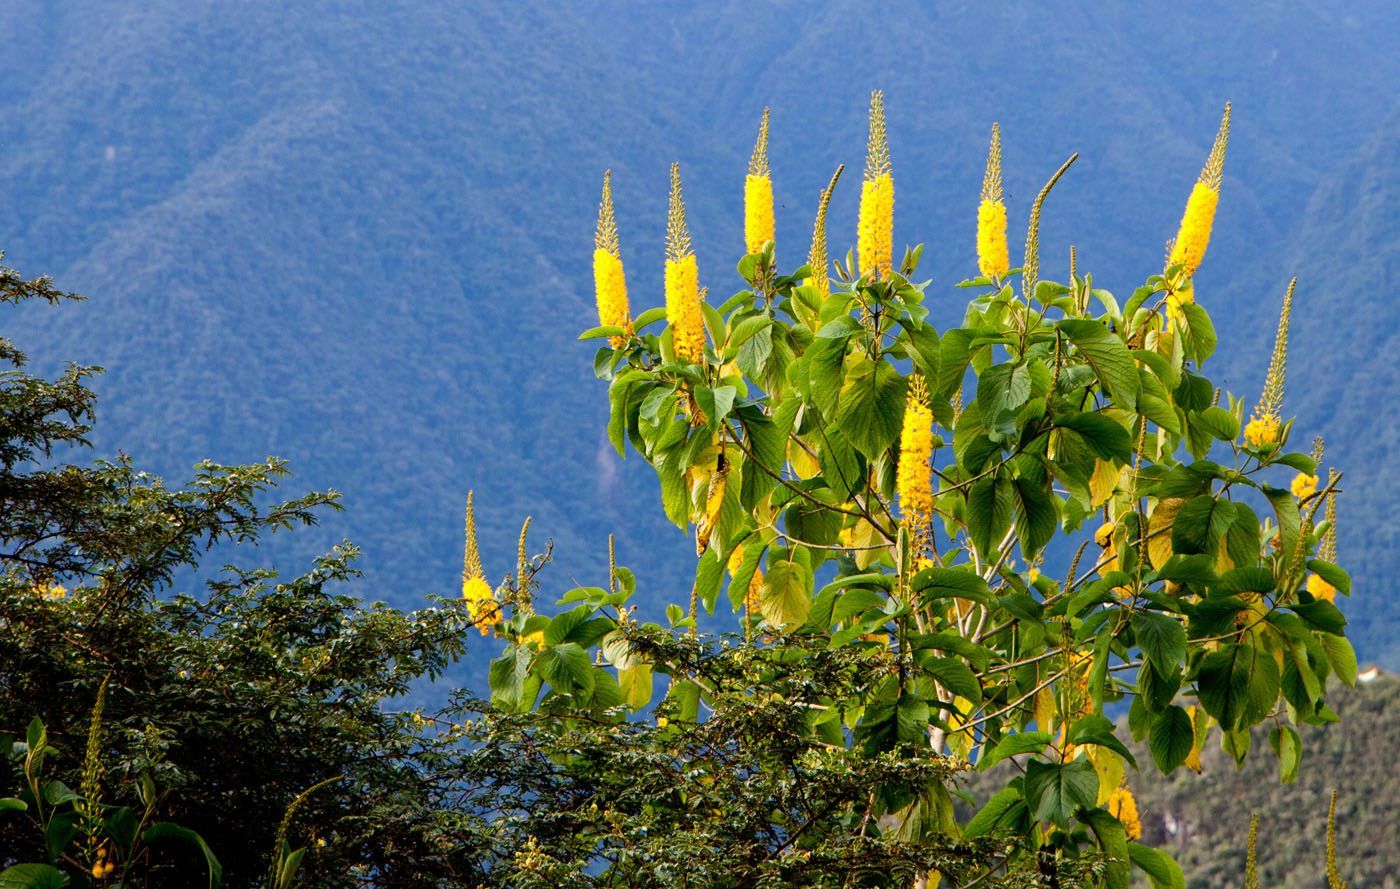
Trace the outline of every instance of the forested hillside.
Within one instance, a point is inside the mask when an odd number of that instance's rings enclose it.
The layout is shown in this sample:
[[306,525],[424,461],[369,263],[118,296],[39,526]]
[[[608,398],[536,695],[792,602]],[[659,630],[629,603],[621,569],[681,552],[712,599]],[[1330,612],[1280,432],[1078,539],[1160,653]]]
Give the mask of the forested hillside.
[[[613,531],[651,609],[687,596],[690,540],[653,511],[654,475],[637,461],[620,462],[605,443],[606,402],[576,332],[594,323],[589,265],[600,173],[611,166],[634,306],[658,305],[667,165],[685,167],[702,281],[718,299],[739,287],[728,258],[741,243],[740,199],[749,133],[770,104],[780,263],[803,256],[818,193],[837,163],[860,164],[865,99],[873,86],[886,90],[898,196],[895,240],[927,242],[924,266],[953,312],[952,284],[973,274],[973,229],[985,142],[993,119],[1003,123],[1013,242],[1039,184],[1074,149],[1083,157],[1046,206],[1044,277],[1066,276],[1069,230],[1097,284],[1124,295],[1160,264],[1225,100],[1235,101],[1235,122],[1215,238],[1196,286],[1228,340],[1212,375],[1251,400],[1261,383],[1278,303],[1290,275],[1300,278],[1286,403],[1303,441],[1324,433],[1344,480],[1340,555],[1356,577],[1351,630],[1361,657],[1400,667],[1400,606],[1387,581],[1400,567],[1395,526],[1397,396],[1397,195],[1396,6],[1374,1],[1252,7],[1167,3],[1116,9],[1070,0],[1012,6],[835,3],[815,14],[802,4],[651,5],[643,17],[627,5],[242,2],[238,4],[9,2],[1,19],[9,40],[0,60],[0,246],[16,266],[47,271],[91,300],[75,308],[28,307],[10,336],[29,345],[41,370],[70,359],[104,364],[99,450],[123,443],[140,463],[179,479],[197,459],[289,458],[304,485],[345,491],[349,512],[268,552],[268,561],[304,560],[347,536],[366,548],[364,595],[407,605],[456,587],[464,494],[475,488],[488,573],[508,571],[520,520],[533,513],[535,535],[555,539],[557,588],[598,578]],[[847,181],[832,202],[834,248],[853,236],[855,188]]]

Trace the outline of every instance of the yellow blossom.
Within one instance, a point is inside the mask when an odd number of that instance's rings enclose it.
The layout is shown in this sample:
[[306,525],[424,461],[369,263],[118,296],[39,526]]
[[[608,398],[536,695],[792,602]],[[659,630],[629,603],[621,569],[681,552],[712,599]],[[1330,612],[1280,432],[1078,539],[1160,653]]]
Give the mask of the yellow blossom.
[[1142,834],[1141,824],[1135,800],[1130,790],[1125,786],[1120,786],[1111,792],[1106,805],[1109,812],[1124,825],[1128,840],[1138,840]]
[[1316,475],[1311,475],[1299,473],[1293,480],[1290,486],[1293,495],[1300,500],[1305,499],[1316,492],[1318,485],[1318,479]]
[[66,598],[67,590],[63,585],[55,583],[44,583],[37,586],[35,590],[43,599],[54,601],[60,601]]
[[886,131],[882,91],[876,91],[872,94],[869,117],[869,138],[865,174],[860,201],[857,246],[860,273],[879,278],[887,277],[892,269],[894,189]]
[[911,381],[905,407],[896,477],[900,508],[913,536],[922,544],[930,526],[933,500],[929,463],[932,453],[932,413],[927,403],[928,392],[922,375],[915,374]]
[[1196,273],[1204,257],[1210,238],[1223,176],[1223,166],[1230,125],[1230,105],[1227,103],[1210,155],[1189,197],[1168,261],[1168,265],[1180,265],[1182,274],[1189,278]]
[[758,137],[750,162],[745,184],[745,240],[747,253],[759,253],[767,242],[775,240],[774,206],[771,173],[767,152],[769,125],[769,109],[764,109]]
[[977,250],[979,270],[983,276],[998,280],[1009,272],[1009,254],[1007,242],[1007,213],[1003,198],[1000,131],[998,124],[993,124],[991,140],[978,214],[977,239]]
[[1281,432],[1281,423],[1276,418],[1268,417],[1259,417],[1251,420],[1246,426],[1244,434],[1246,441],[1256,448],[1260,448],[1278,443]]
[[667,237],[667,258],[665,264],[665,290],[667,319],[671,326],[673,347],[677,358],[692,363],[700,363],[704,360],[705,337],[697,261],[693,252],[686,223],[678,164],[673,164],[671,170],[671,187]]
[[1307,591],[1316,598],[1325,600],[1330,602],[1334,601],[1336,593],[1336,588],[1319,576],[1314,574],[1308,577],[1306,584]]
[[595,293],[600,325],[622,327],[626,334],[611,337],[610,341],[614,348],[619,348],[626,344],[632,333],[632,328],[625,276],[621,256],[610,182],[610,170],[604,174],[602,197],[595,236],[594,269]]

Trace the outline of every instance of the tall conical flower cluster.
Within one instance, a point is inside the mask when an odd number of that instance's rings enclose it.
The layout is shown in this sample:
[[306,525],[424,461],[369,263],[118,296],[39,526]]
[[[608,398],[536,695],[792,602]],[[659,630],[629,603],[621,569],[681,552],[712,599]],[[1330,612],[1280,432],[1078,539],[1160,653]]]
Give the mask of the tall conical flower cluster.
[[1213,146],[1206,163],[1189,197],[1168,261],[1169,266],[1180,265],[1185,278],[1193,276],[1201,264],[1209,242],[1223,177],[1223,166],[1229,135],[1231,105],[1227,102]]
[[859,209],[857,248],[860,273],[878,278],[887,278],[892,269],[894,190],[888,145],[882,91],[873,91],[870,104],[868,148]]
[[829,260],[827,249],[827,229],[826,222],[830,201],[836,185],[844,169],[844,165],[839,165],[830,181],[821,194],[818,211],[816,216],[808,260],[811,276],[805,281],[805,285],[815,287],[821,301],[830,295]]
[[672,329],[673,347],[677,358],[692,363],[700,363],[704,359],[705,337],[697,261],[693,252],[686,222],[679,168],[679,164],[672,164],[666,247],[665,280],[666,314]]
[[604,174],[602,194],[595,237],[595,249],[593,262],[595,282],[595,292],[600,325],[622,327],[626,335],[615,335],[609,339],[614,348],[621,348],[631,336],[632,326],[624,270],[620,254],[620,246],[614,210],[609,171]]
[[929,465],[932,454],[932,412],[928,404],[928,393],[923,375],[915,374],[912,378],[906,399],[896,477],[897,490],[902,515],[921,554],[931,529],[933,495]]
[[1007,213],[1003,196],[1001,138],[999,124],[993,123],[991,138],[978,213],[977,238],[977,253],[979,270],[982,276],[996,280],[1004,277],[1009,272],[1009,254],[1007,240]]
[[500,604],[496,601],[493,590],[485,579],[478,547],[474,511],[473,493],[469,492],[467,503],[465,531],[464,565],[462,587],[462,595],[468,606],[471,616],[482,635],[487,635],[495,625],[501,622],[503,616]]
[[745,224],[745,240],[747,253],[759,253],[767,242],[775,240],[774,200],[770,166],[767,154],[770,112],[766,107],[763,114],[757,139],[750,161],[744,190]]
[[1279,443],[1282,430],[1281,411],[1286,373],[1287,341],[1293,295],[1296,285],[1296,277],[1289,284],[1282,307],[1274,346],[1262,393],[1244,433],[1247,441],[1257,449]]

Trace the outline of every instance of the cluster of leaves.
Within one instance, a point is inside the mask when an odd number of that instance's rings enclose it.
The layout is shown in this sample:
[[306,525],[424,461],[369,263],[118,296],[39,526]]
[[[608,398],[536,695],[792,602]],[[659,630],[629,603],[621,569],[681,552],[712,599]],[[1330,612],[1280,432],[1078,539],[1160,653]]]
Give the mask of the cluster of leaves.
[[[1102,856],[1108,886],[1127,886],[1131,861],[1159,885],[1181,885],[1180,870],[1165,853],[1133,842],[1105,804],[1136,762],[1103,709],[1129,701],[1129,727],[1164,773],[1195,760],[1212,730],[1237,760],[1247,754],[1251,727],[1269,720],[1285,781],[1295,774],[1301,745],[1294,725],[1336,720],[1323,697],[1329,679],[1355,682],[1356,664],[1340,610],[1304,587],[1309,570],[1346,594],[1347,575],[1313,555],[1326,526],[1312,521],[1324,492],[1297,497],[1272,483],[1280,466],[1315,475],[1314,458],[1287,449],[1290,423],[1272,443],[1241,440],[1244,404],[1232,396],[1226,408],[1201,368],[1218,344],[1208,313],[1191,299],[1189,275],[1179,266],[1150,277],[1123,303],[1076,272],[1066,284],[1038,279],[1037,225],[1046,186],[1033,211],[1025,265],[1002,280],[975,278],[963,326],[939,332],[929,322],[916,248],[885,278],[845,269],[829,294],[811,284],[812,269],[778,270],[772,243],[737,266],[748,286],[717,307],[702,305],[709,342],[700,362],[679,360],[659,308],[638,315],[632,329],[597,327],[583,337],[627,337],[621,345],[598,351],[595,370],[609,382],[610,436],[621,453],[628,444],[657,469],[665,513],[679,526],[696,525],[698,559],[691,610],[673,610],[671,632],[695,632],[700,605],[713,612],[729,573],[728,599],[743,615],[747,641],[801,658],[820,648],[865,652],[890,664],[861,687],[832,685],[812,700],[811,737],[873,757],[895,753],[952,758],[984,768],[1014,756],[1021,771],[966,824],[952,827],[876,798],[872,818],[884,829],[1017,837],[1026,857]],[[594,610],[619,605],[631,587],[625,574],[612,590],[575,591],[589,603],[553,618],[523,616],[505,633],[513,642],[492,673],[498,705],[526,709],[566,695],[638,712],[650,703],[652,671],[668,672],[660,713],[677,706],[690,720],[717,704],[695,678],[618,641],[624,618],[596,618]],[[923,376],[935,425],[932,514],[919,517],[896,497],[903,415],[915,392],[909,373]],[[1041,571],[1047,554],[1069,568],[1062,582]]]

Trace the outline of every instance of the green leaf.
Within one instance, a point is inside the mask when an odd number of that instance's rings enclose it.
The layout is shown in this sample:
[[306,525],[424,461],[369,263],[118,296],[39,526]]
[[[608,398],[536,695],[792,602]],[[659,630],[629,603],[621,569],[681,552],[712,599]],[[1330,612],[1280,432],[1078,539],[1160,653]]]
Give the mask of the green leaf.
[[1185,628],[1178,620],[1158,612],[1133,612],[1130,621],[1137,644],[1151,664],[1158,668],[1159,675],[1167,675],[1175,668],[1184,664],[1186,655],[1186,637]]
[[1280,689],[1280,676],[1277,664],[1272,656],[1249,645],[1229,643],[1204,657],[1197,672],[1198,696],[1206,711],[1217,719],[1224,730],[1234,730],[1251,725],[1266,716],[1276,700]]
[[1016,816],[1024,812],[1026,808],[1019,784],[1013,783],[996,794],[981,808],[965,826],[963,830],[963,837],[969,839],[985,836],[990,833],[1003,823],[1018,820]]
[[1068,319],[1060,322],[1059,328],[1078,349],[1093,369],[1105,389],[1117,404],[1129,410],[1136,409],[1140,383],[1136,365],[1125,343],[1111,332],[1100,322],[1088,319]]
[[1082,814],[1081,818],[1088,823],[1105,855],[1106,861],[1105,880],[1104,884],[1105,889],[1131,889],[1131,863],[1125,826],[1104,809],[1094,809]]
[[1058,524],[1058,513],[1054,499],[1045,485],[1033,478],[1021,477],[1014,480],[1012,491],[1013,495],[1016,534],[1021,544],[1024,558],[1031,559],[1052,539]]
[[585,331],[578,336],[578,340],[585,340],[616,336],[623,336],[626,332],[622,327],[616,326],[598,326]]
[[1026,763],[1025,792],[1028,803],[1032,806],[1037,821],[1068,827],[1070,820],[1078,809],[1095,809],[1099,787],[1098,775],[1093,766],[1087,759],[1079,759],[1066,763],[1047,763],[1032,759]]
[[1011,526],[1013,517],[1013,500],[1011,480],[1003,474],[990,478],[985,478],[972,485],[968,492],[967,519],[968,532],[972,542],[984,559],[994,558],[1001,541]]
[[1132,862],[1148,876],[1153,889],[1186,889],[1186,883],[1180,866],[1168,855],[1162,851],[1133,842],[1128,842],[1128,851]]
[[26,811],[28,807],[27,803],[20,799],[12,797],[0,798],[0,812],[13,811]]
[[760,608],[765,618],[777,627],[805,623],[811,607],[813,580],[811,572],[804,564],[794,561],[777,561],[771,563],[760,592]]
[[1238,438],[1240,427],[1239,422],[1231,412],[1217,406],[1210,406],[1195,416],[1194,421],[1197,425],[1205,429],[1214,437],[1223,441],[1233,441]]
[[1014,413],[1029,399],[1031,388],[1030,375],[1025,365],[1002,364],[989,368],[978,377],[977,401],[981,415],[991,427],[997,425],[996,420],[1002,413]]
[[1234,504],[1228,500],[1216,499],[1212,494],[1202,494],[1190,500],[1181,507],[1172,525],[1172,550],[1179,554],[1213,554],[1217,549],[1219,540],[1229,529],[1236,516]]
[[1307,567],[1343,595],[1351,595],[1351,581],[1347,572],[1332,563],[1319,559],[1310,559],[1307,563]]
[[983,771],[1010,757],[1041,752],[1054,738],[1046,731],[1026,731],[1006,735],[989,751],[985,752],[978,761],[976,768]]
[[1153,716],[1151,724],[1149,744],[1154,761],[1162,774],[1169,774],[1184,762],[1194,746],[1194,728],[1190,717],[1182,707],[1173,705]]
[[1077,432],[1098,457],[1123,463],[1131,462],[1132,456],[1132,443],[1128,430],[1115,420],[1097,413],[1086,412],[1063,414],[1055,416],[1055,426]]
[[1321,634],[1316,638],[1322,646],[1328,663],[1344,684],[1354,686],[1358,680],[1358,663],[1353,647],[1345,637],[1331,634]]
[[900,432],[904,409],[905,381],[889,362],[861,359],[848,370],[840,391],[836,420],[847,439],[868,458],[876,459],[896,440]]
[[1347,623],[1346,618],[1334,604],[1325,600],[1319,599],[1309,603],[1295,603],[1290,607],[1310,626],[1328,634],[1341,635]]
[[222,868],[217,858],[205,841],[196,831],[168,822],[158,822],[149,827],[143,834],[143,842],[150,843],[170,839],[180,840],[196,846],[205,858],[209,889],[218,889],[222,881]]
[[1092,713],[1077,720],[1071,727],[1067,735],[1067,743],[1078,746],[1091,744],[1107,748],[1117,753],[1127,762],[1137,768],[1136,758],[1115,734],[1113,723],[1101,714]]
[[56,868],[48,864],[28,863],[11,866],[0,873],[0,889],[62,889],[69,886],[69,878]]
[[566,694],[579,690],[585,693],[591,692],[594,679],[588,652],[577,644],[570,642],[548,647],[538,655],[534,663],[534,671],[557,691]]
[[1296,779],[1302,754],[1301,741],[1297,732],[1290,726],[1282,725],[1271,729],[1269,737],[1270,743],[1280,763],[1280,781],[1284,784],[1292,783]]
[[1199,363],[1203,362],[1214,353],[1217,343],[1217,336],[1212,323],[1205,309],[1194,303],[1183,303],[1180,307],[1186,321],[1185,347],[1187,354]]
[[975,704],[981,701],[982,695],[981,687],[973,671],[960,660],[953,658],[929,658],[920,665],[929,673],[945,688]]

